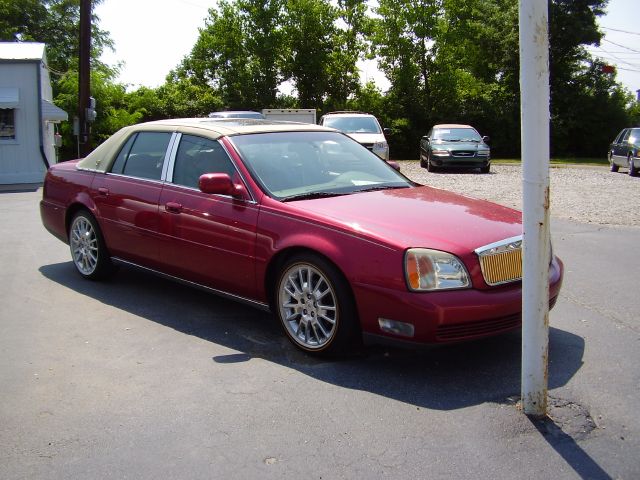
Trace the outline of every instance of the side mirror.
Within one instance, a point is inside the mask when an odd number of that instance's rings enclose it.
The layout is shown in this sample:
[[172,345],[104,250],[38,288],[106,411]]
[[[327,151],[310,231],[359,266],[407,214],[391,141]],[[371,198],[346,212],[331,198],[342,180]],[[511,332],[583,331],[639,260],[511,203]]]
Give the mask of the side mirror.
[[387,161],[388,164],[395,170],[399,172],[400,172],[400,166],[398,162],[394,161]]
[[488,144],[490,141],[490,137],[488,136],[483,136],[482,138],[483,142]]
[[208,173],[200,176],[199,179],[199,188],[203,193],[210,194],[214,194],[234,196],[236,193],[235,187],[229,175],[225,173]]
[[391,135],[392,133],[392,129],[387,127],[388,128],[383,128],[383,133],[386,135]]

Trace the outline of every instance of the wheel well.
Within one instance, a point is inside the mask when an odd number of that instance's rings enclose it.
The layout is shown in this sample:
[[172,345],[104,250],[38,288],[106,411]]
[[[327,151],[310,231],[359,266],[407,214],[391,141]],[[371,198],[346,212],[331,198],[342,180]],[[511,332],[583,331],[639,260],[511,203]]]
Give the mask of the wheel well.
[[70,226],[73,218],[79,211],[84,210],[88,211],[92,215],[89,209],[84,205],[80,203],[74,203],[67,208],[65,219],[65,231],[68,236]]
[[348,286],[351,297],[355,302],[355,297],[350,283],[341,268],[337,265],[329,258],[316,250],[304,247],[289,247],[279,252],[273,256],[268,265],[265,276],[264,284],[265,290],[269,304],[273,311],[274,305],[274,294],[276,290],[276,284],[278,275],[282,267],[287,260],[296,254],[305,253],[316,255],[321,257],[328,262],[332,264],[343,278]]

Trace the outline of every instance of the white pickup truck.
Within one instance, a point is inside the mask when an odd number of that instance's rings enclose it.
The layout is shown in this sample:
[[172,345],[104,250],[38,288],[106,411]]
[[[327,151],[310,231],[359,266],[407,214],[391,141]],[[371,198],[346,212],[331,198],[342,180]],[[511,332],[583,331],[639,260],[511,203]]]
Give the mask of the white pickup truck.
[[316,109],[262,109],[262,113],[266,119],[270,120],[298,122],[303,123],[316,124]]

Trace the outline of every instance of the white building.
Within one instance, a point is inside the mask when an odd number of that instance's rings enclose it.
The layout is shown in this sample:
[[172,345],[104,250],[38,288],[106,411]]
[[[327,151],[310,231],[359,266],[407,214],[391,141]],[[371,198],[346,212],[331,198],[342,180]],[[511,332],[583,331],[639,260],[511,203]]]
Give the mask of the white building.
[[47,166],[57,162],[54,141],[54,123],[67,120],[68,114],[52,103],[52,91],[44,44],[39,43],[0,42],[0,187],[10,185],[32,185],[42,183]]

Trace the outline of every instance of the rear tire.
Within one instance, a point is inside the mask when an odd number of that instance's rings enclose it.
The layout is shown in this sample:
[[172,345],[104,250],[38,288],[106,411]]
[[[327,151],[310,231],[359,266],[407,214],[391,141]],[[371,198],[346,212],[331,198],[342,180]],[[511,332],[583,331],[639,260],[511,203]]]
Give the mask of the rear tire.
[[74,215],[69,228],[69,243],[72,259],[78,273],[86,279],[95,280],[106,278],[112,271],[111,259],[106,247],[102,234],[95,218],[87,210],[82,210]]
[[618,172],[619,168],[620,167],[616,164],[614,162],[612,153],[610,153],[608,159],[610,163],[610,171],[613,172]]

